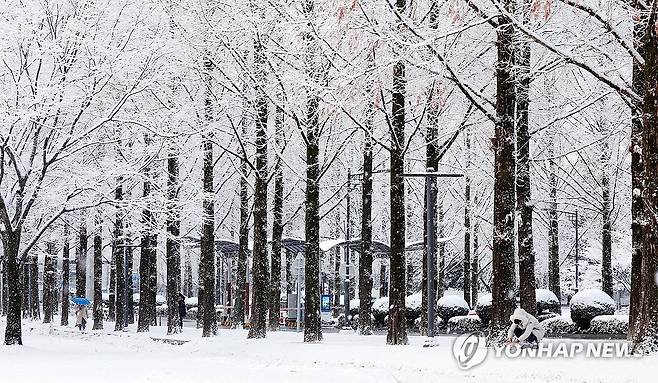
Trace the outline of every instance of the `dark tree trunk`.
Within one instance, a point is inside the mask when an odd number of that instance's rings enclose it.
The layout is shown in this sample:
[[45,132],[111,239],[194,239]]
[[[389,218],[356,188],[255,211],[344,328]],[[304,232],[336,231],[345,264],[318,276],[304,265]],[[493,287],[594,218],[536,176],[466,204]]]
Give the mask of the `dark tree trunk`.
[[[236,292],[233,317],[234,326],[240,327],[244,324],[245,318],[245,300],[248,299],[247,295],[247,268],[249,249],[248,250],[249,224],[249,207],[248,184],[247,178],[248,176],[248,169],[246,159],[247,153],[243,153],[244,158],[241,163],[240,196],[240,211],[239,244],[237,261]],[[242,132],[242,136],[245,137],[247,132],[246,123],[243,122]]]
[[471,289],[471,307],[475,308],[478,300],[479,286],[479,240],[478,236],[479,228],[479,222],[476,217],[473,232],[473,249],[471,265],[471,281],[470,285]]
[[[203,300],[199,299],[199,313],[203,310],[202,322],[203,328],[201,337],[208,337],[217,333],[217,324],[215,306],[215,256],[214,245],[215,239],[214,235],[215,225],[214,194],[214,171],[212,134],[207,132],[203,136],[203,189],[204,193],[203,204],[203,214],[201,240],[201,251],[199,269],[199,284],[203,289],[204,293]],[[211,78],[212,62],[206,57],[203,61],[207,88],[211,86]],[[205,118],[207,122],[212,122],[212,100],[208,93],[205,103]],[[188,271],[190,282],[187,289],[191,291],[191,263]]]
[[[254,193],[254,236],[253,259],[253,299],[251,325],[248,338],[265,338],[267,329],[269,285],[269,271],[267,225],[267,212],[268,154],[267,131],[268,114],[267,97],[265,93],[265,60],[263,48],[260,41],[256,40],[254,44],[255,54],[256,101],[255,105],[257,117],[256,122],[256,175]],[[306,302],[308,311],[308,300]]]
[[[644,219],[644,208],[642,196],[643,181],[642,140],[643,132],[642,109],[637,107],[632,112],[630,145],[631,159],[631,175],[632,191],[631,210],[632,222],[631,227],[632,237],[631,284],[629,315],[629,339],[633,339],[637,321],[639,317],[642,253],[642,223]],[[634,92],[642,97],[644,96],[644,75],[643,68],[637,61],[633,59],[632,86]],[[644,57],[645,53],[641,40],[646,28],[645,21],[634,21],[633,37],[634,47],[639,54]]]
[[[531,199],[530,156],[529,109],[530,102],[529,97],[529,91],[531,79],[530,68],[531,51],[529,41],[519,41],[516,59],[518,63],[518,83],[516,92],[517,114],[516,135],[517,157],[516,202],[519,215],[517,244],[519,263],[519,284],[520,306],[529,313],[535,315],[536,309],[535,255],[533,245],[533,209]],[[529,23],[531,1],[525,0],[522,4],[525,24]]]
[[116,317],[116,271],[117,251],[118,251],[117,247],[119,244],[116,237],[116,231],[117,229],[115,225],[113,236],[114,236],[113,240],[112,251],[110,266],[109,287],[108,320],[111,321],[115,321]]
[[[319,226],[320,222],[319,209],[319,184],[320,180],[319,145],[320,128],[319,123],[319,108],[320,98],[315,89],[306,87],[306,184],[305,207],[305,281],[304,342],[317,342],[322,340],[320,308],[319,271],[320,257],[319,240]],[[308,21],[303,37],[305,45],[306,61],[305,72],[314,84],[320,84],[321,72],[319,61],[318,43],[313,32],[315,13],[313,0],[305,0],[302,5],[304,13]]]
[[127,242],[124,235],[124,211],[122,207],[123,191],[123,177],[117,178],[117,186],[115,190],[115,199],[117,203],[114,233],[115,246],[113,247],[115,266],[115,331],[121,331],[124,329],[125,307],[126,300],[125,287],[125,257]]
[[55,273],[53,261],[56,260],[57,251],[56,253],[55,242],[48,241],[46,244],[46,255],[44,259],[43,284],[42,300],[44,316],[43,319],[43,323],[51,323],[53,319],[53,313],[56,302],[54,301],[55,293],[54,295],[55,285]]
[[549,174],[550,194],[549,199],[550,201],[548,213],[549,227],[549,243],[548,266],[549,290],[553,292],[560,301],[561,297],[560,276],[559,241],[559,225],[558,218],[557,187],[557,165],[554,157],[555,149],[554,151],[555,143],[552,137],[549,146],[548,155],[550,159],[549,162]]
[[[387,343],[393,345],[402,345],[408,343],[406,328],[405,311],[406,307],[405,272],[406,264],[405,260],[406,220],[405,206],[404,165],[404,152],[406,144],[405,137],[405,108],[406,78],[404,61],[400,60],[393,66],[393,75],[391,109],[390,142],[391,151],[390,156],[390,271],[389,316]],[[404,15],[406,9],[406,0],[396,0],[397,11]]]
[[18,256],[20,240],[20,231],[18,232],[4,232],[2,236],[3,248],[7,263],[8,297],[8,309],[6,326],[5,331],[5,345],[22,345],[21,310],[23,299],[21,292],[21,287],[18,262]]
[[[156,301],[157,291],[157,233],[154,231],[149,239],[149,249],[150,247],[149,258],[148,283],[148,300],[147,313],[151,320],[151,325],[157,325],[157,316],[156,309],[157,305]],[[153,227],[156,227],[155,222]]]
[[603,172],[601,180],[602,196],[602,271],[602,290],[611,297],[614,297],[613,286],[612,263],[612,227],[610,185],[610,181],[607,172],[608,163],[607,158],[609,149],[607,144],[605,144],[603,150],[602,156],[605,157],[602,163],[602,168]]
[[[641,41],[645,53],[643,106],[642,158],[644,166],[642,198],[645,212],[658,212],[658,107],[658,42],[658,31],[654,28],[658,15],[656,3],[653,2],[644,36]],[[634,346],[640,346],[644,352],[658,352],[658,288],[656,272],[658,268],[658,220],[655,214],[647,214],[642,231],[642,253],[640,275],[638,318],[634,330]]]
[[191,258],[188,250],[186,253],[184,270],[182,291],[184,296],[189,297],[194,295]]
[[103,315],[102,282],[102,225],[100,217],[97,214],[96,221],[96,228],[93,240],[93,287],[94,291],[93,302],[93,321],[94,319],[92,330],[99,330],[103,329]]
[[[142,216],[143,232],[141,238],[139,271],[140,279],[139,291],[140,297],[138,311],[138,321],[137,332],[149,332],[151,322],[155,319],[151,315],[150,304],[152,300],[151,295],[156,293],[151,290],[151,285],[150,274],[152,265],[150,264],[156,260],[152,259],[152,255],[155,250],[154,245],[151,240],[154,235],[155,228],[154,215],[150,208],[151,186],[151,168],[148,162],[143,171],[145,177],[143,184],[143,196],[145,207],[142,211]],[[145,135],[145,145],[148,147],[151,142],[150,136]]]
[[167,331],[168,335],[180,333],[181,329],[179,312],[178,307],[178,297],[180,293],[180,268],[181,264],[180,259],[180,241],[179,243],[180,229],[179,184],[179,172],[178,153],[171,142],[172,147],[167,160],[167,220],[166,225],[167,229],[166,250],[167,297],[167,303],[168,309],[167,322],[168,326]]
[[70,253],[69,230],[68,223],[64,223],[64,231],[63,235],[64,239],[63,249],[62,274],[61,318],[60,326],[68,326],[69,322],[70,300]]
[[29,291],[30,295],[30,316],[33,320],[41,318],[41,312],[39,302],[39,292],[38,277],[39,273],[38,264],[38,257],[35,255],[30,256],[29,266],[30,272],[30,277],[29,279],[30,287]]
[[[281,240],[283,232],[283,211],[284,185],[283,170],[281,164],[281,160],[277,158],[274,169],[275,180],[274,189],[273,214],[272,239],[271,262],[271,276],[269,300],[269,331],[277,331],[279,328],[280,315],[281,277],[281,259],[282,253]],[[282,156],[285,145],[284,120],[284,113],[282,109],[277,108],[275,118],[275,139],[277,155]]]
[[76,297],[86,297],[86,276],[87,254],[87,249],[88,241],[86,223],[86,213],[81,213],[81,220],[79,230],[79,238],[76,265]]
[[465,182],[464,205],[464,245],[463,274],[463,280],[464,300],[472,307],[470,280],[470,268],[471,258],[470,254],[471,240],[471,183],[469,171],[470,167],[471,145],[470,129],[467,128],[465,134],[465,146],[466,152],[465,159],[466,163],[465,168]]
[[[437,247],[438,252],[437,261],[438,262],[437,269],[437,298],[441,298],[444,294],[445,278],[445,242],[440,242]],[[444,230],[444,225],[445,215],[443,205],[443,200],[438,202],[437,211],[437,218],[438,232],[437,236],[441,238],[445,237]]]
[[134,324],[134,302],[133,293],[134,295],[133,277],[132,279],[133,271],[134,260],[133,253],[133,249],[131,241],[128,242],[131,246],[126,249],[126,266],[127,270],[125,272],[126,282],[126,290],[127,294],[125,298],[126,300],[126,304],[128,324]]
[[[362,335],[372,335],[372,321],[371,317],[372,309],[372,295],[373,279],[372,274],[373,270],[372,229],[372,222],[373,164],[373,140],[372,135],[374,112],[375,108],[374,103],[370,101],[367,105],[366,116],[366,130],[364,134],[363,159],[362,194],[361,239],[361,247],[359,265],[359,327],[358,332]],[[369,55],[369,68],[375,68],[375,53],[373,47]],[[371,101],[374,99],[373,89],[374,89],[372,82],[369,82],[366,93]]]
[[[515,200],[515,144],[514,140],[515,80],[512,71],[513,67],[514,33],[511,21],[504,16],[499,18],[500,25],[497,31],[497,58],[496,75],[497,79],[496,100],[496,114],[497,118],[493,146],[495,155],[494,170],[494,198],[492,263],[493,269],[492,314],[490,340],[496,342],[506,335],[509,319],[515,307],[515,256],[514,252]],[[514,15],[514,2],[506,0],[504,5],[508,12]]]

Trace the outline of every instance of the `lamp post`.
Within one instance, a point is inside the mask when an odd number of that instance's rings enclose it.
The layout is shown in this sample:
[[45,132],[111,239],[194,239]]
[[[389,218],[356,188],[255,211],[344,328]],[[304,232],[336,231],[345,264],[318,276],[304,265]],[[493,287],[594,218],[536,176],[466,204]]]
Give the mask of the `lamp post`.
[[406,173],[401,176],[413,178],[411,177],[425,178],[426,190],[425,189],[427,203],[426,214],[426,230],[427,234],[426,245],[427,269],[427,279],[426,283],[427,295],[427,337],[434,337],[435,297],[435,287],[433,283],[435,270],[433,266],[436,262],[434,254],[436,239],[436,227],[434,218],[435,210],[434,192],[436,189],[436,182],[438,178],[455,178],[462,177],[462,174],[435,173],[433,168],[427,168],[427,172],[423,173]]

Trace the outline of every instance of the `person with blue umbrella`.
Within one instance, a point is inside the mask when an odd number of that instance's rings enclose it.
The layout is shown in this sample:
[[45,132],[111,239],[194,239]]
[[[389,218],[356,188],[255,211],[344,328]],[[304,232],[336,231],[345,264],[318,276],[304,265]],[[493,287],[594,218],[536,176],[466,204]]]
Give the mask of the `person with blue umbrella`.
[[86,328],[86,324],[88,316],[87,311],[87,306],[91,302],[86,298],[80,297],[76,297],[71,300],[77,305],[76,310],[76,327],[78,327],[80,331],[84,331]]

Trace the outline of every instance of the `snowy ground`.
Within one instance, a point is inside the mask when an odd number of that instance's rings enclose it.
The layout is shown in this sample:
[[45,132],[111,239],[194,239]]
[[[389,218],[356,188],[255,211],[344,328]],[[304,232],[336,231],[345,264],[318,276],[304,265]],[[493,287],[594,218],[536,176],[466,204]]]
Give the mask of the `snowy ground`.
[[[218,337],[201,339],[198,330],[186,327],[184,333],[171,338],[189,340],[186,344],[176,346],[153,341],[150,337],[164,337],[164,327],[155,327],[150,334],[122,333],[116,334],[110,331],[79,333],[73,328],[50,327],[34,322],[24,322],[24,347],[0,347],[0,382],[40,383],[78,381],[81,375],[97,383],[136,382],[180,383],[189,382],[266,382],[270,383],[309,382],[448,382],[452,383],[471,382],[483,383],[498,382],[522,383],[535,382],[646,382],[654,380],[658,356],[635,359],[497,359],[491,354],[483,364],[467,371],[458,369],[450,348],[455,337],[443,336],[438,338],[438,347],[422,348],[425,338],[412,335],[409,346],[387,346],[383,335],[363,337],[347,332],[325,334],[325,340],[318,344],[303,344],[300,334],[292,332],[269,333],[265,340],[247,340],[244,330],[220,330]],[[0,332],[4,334],[5,321],[0,320]]]

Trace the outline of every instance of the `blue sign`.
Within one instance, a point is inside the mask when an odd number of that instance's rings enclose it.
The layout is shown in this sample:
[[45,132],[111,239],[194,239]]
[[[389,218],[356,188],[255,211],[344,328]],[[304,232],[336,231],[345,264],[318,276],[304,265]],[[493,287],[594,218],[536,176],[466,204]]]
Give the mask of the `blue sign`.
[[321,312],[331,312],[331,295],[321,295],[321,308],[320,306]]

